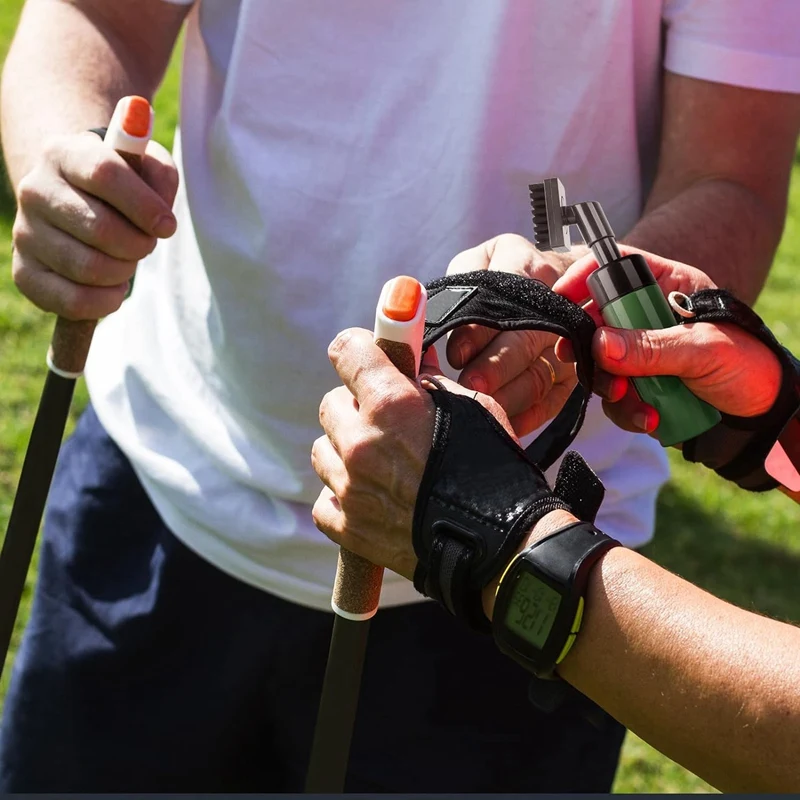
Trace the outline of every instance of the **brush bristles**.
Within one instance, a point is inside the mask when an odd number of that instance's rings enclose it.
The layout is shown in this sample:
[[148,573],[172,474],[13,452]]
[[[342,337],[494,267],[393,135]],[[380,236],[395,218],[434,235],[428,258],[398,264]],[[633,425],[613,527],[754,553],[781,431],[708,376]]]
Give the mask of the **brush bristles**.
[[549,178],[542,182],[529,185],[533,223],[534,241],[539,250],[552,250],[564,252],[570,249],[569,225],[565,224],[565,220],[562,213],[566,203],[566,199],[562,184],[557,178]]
[[541,249],[549,249],[550,243],[549,228],[547,218],[547,209],[545,188],[543,183],[529,185],[529,189],[533,224],[533,233],[534,243]]

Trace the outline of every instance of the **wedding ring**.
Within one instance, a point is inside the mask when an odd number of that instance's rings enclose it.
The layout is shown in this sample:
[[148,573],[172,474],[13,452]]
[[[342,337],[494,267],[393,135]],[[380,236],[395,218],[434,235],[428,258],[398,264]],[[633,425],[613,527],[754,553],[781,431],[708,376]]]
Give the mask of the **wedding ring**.
[[550,386],[555,385],[557,377],[555,370],[552,364],[548,359],[543,356],[539,356],[537,360],[544,362],[548,369],[551,378],[551,382]]

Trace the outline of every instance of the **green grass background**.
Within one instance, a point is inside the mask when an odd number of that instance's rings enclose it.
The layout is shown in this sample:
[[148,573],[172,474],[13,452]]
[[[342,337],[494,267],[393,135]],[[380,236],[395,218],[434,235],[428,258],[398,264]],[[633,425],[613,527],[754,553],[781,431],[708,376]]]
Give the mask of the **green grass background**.
[[[688,465],[673,456],[673,478],[660,497],[656,540],[647,550],[647,554],[666,567],[733,603],[785,620],[800,621],[800,535],[800,509],[782,495],[752,496],[737,492],[705,470]],[[44,358],[53,321],[22,299],[11,281],[9,263],[14,201],[3,176],[0,197],[0,527],[4,532],[45,372]],[[788,221],[776,264],[757,308],[780,338],[795,352],[800,352],[800,336],[792,323],[800,296],[800,153],[795,160]],[[699,793],[712,791],[706,784],[641,741],[638,737],[628,734],[614,791],[619,792]],[[169,147],[177,115],[178,59],[174,60],[156,101],[157,139]],[[3,0],[0,16],[0,64],[6,55],[23,0]],[[15,651],[28,613],[36,564],[30,573],[13,647]],[[82,383],[76,394],[73,419],[87,399]],[[0,702],[6,690],[11,665],[7,666],[0,689]]]

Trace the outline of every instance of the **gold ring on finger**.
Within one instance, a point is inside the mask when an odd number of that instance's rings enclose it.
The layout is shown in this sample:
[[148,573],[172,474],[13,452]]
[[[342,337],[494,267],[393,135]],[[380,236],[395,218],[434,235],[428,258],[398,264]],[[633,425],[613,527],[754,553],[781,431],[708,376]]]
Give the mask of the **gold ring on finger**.
[[539,356],[537,360],[542,361],[546,365],[550,375],[551,380],[550,387],[555,385],[557,378],[555,370],[552,364],[548,359],[543,356]]

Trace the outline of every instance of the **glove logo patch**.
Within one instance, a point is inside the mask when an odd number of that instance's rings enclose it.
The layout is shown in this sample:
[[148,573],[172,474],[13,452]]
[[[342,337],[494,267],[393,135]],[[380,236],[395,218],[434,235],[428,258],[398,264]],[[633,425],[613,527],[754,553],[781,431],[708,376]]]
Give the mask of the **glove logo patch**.
[[477,291],[477,287],[449,287],[429,297],[426,309],[426,325],[439,324],[445,321]]

